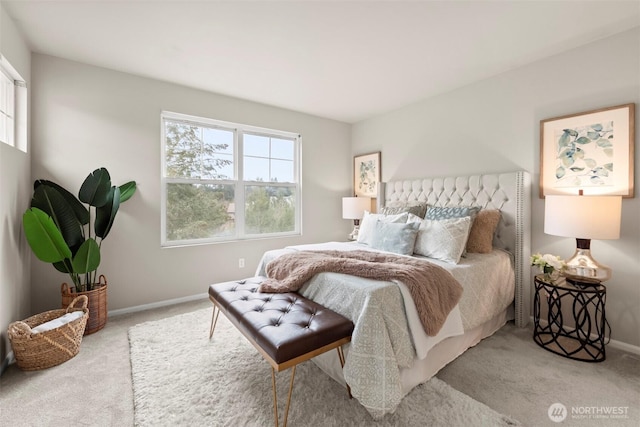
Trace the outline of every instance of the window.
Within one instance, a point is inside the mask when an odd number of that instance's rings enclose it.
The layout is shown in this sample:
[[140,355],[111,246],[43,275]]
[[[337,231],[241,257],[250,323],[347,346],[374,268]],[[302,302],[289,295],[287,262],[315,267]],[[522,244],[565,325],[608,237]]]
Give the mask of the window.
[[272,130],[167,112],[162,112],[162,246],[173,246],[301,234],[300,191],[300,136],[294,133]]
[[26,152],[26,141],[27,137],[26,124],[26,87],[25,83],[20,76],[7,60],[4,56],[0,55],[0,141],[14,147]]

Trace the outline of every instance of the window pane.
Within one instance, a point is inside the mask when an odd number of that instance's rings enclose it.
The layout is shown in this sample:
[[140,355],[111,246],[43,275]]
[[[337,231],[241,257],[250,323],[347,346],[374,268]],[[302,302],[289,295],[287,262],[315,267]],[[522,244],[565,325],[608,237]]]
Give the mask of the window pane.
[[10,79],[0,70],[0,141],[12,146],[14,145],[13,133],[15,124],[13,119],[14,115],[14,88],[13,81]]
[[233,154],[233,150],[234,144],[233,138],[234,136],[232,131],[225,130],[221,129],[211,128],[204,128],[203,137],[205,144],[212,146],[212,150],[218,153]]
[[269,157],[269,138],[267,137],[249,134],[244,134],[244,155],[248,156]]
[[166,237],[167,241],[231,236],[235,235],[235,217],[234,186],[230,185],[170,184],[167,187],[166,220]]
[[7,113],[7,108],[8,104],[7,99],[7,93],[9,89],[9,80],[0,70],[0,113]]
[[294,182],[293,161],[283,160],[271,160],[271,182]]
[[234,180],[234,175],[233,154],[218,154],[212,158],[207,158],[207,162],[214,164],[216,168],[215,173],[209,174],[204,174],[202,178],[206,179],[229,180]]
[[8,125],[8,120],[6,116],[0,112],[0,141],[9,144],[10,142],[8,139],[7,131]]
[[163,129],[163,161],[164,167],[162,181],[163,233],[162,242],[166,247],[196,243],[229,241],[300,233],[300,219],[299,204],[300,184],[298,180],[300,141],[297,134],[169,112],[163,112],[161,116]]
[[165,161],[166,167],[165,176],[171,178],[229,179],[233,178],[233,131],[209,128],[175,121],[165,120],[165,146],[166,154]]
[[295,187],[251,186],[245,186],[245,230],[247,234],[262,234],[295,231]]
[[248,157],[244,156],[244,180],[251,181],[256,181],[269,182],[269,158],[264,158]]
[[294,141],[274,138],[271,141],[271,157],[280,159],[293,160],[294,156]]

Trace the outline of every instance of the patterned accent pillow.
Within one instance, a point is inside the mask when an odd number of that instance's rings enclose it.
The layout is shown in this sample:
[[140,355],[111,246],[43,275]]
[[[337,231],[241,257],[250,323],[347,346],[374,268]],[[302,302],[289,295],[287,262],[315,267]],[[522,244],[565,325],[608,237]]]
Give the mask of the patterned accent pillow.
[[480,210],[480,207],[463,206],[449,207],[440,207],[429,205],[428,206],[425,218],[431,220],[439,220],[451,218],[458,218],[467,216],[471,217],[471,222],[473,222],[474,218]]
[[414,253],[454,264],[458,263],[467,242],[471,225],[471,220],[469,216],[459,218],[452,218],[440,220],[435,220],[425,219],[421,224],[415,244]]
[[416,222],[403,224],[397,223],[389,223],[377,221],[373,231],[371,247],[375,249],[391,252],[403,255],[413,255],[416,238],[420,224]]
[[402,204],[400,205],[391,205],[383,207],[382,214],[388,215],[404,213],[404,212],[419,216],[422,220],[425,216],[427,209],[427,204]]
[[367,211],[365,211],[363,219],[360,225],[357,240],[356,242],[371,245],[371,241],[374,229],[377,221],[395,223],[407,223],[408,213],[403,213],[396,215],[391,215],[373,214]]
[[466,248],[467,252],[474,253],[491,253],[493,246],[493,237],[502,213],[498,210],[481,210],[475,218],[471,227]]

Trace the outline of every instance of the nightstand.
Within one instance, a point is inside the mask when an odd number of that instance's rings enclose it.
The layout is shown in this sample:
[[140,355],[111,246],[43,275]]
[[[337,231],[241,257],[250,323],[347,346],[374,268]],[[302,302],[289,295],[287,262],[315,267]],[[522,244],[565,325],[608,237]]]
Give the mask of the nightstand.
[[571,285],[562,277],[555,280],[548,279],[541,275],[536,275],[534,281],[535,286],[534,307],[534,341],[546,350],[571,359],[590,362],[600,362],[605,360],[605,327],[610,331],[605,315],[606,287],[601,283],[583,287]]

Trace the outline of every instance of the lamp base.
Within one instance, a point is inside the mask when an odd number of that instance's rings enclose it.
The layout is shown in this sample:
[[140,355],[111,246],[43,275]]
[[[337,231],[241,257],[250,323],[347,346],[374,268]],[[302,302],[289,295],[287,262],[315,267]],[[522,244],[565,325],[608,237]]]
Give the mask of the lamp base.
[[582,289],[591,287],[595,287],[600,286],[602,282],[598,280],[593,279],[588,280],[575,276],[565,276],[566,282],[574,286],[574,287]]
[[591,256],[590,249],[590,239],[577,239],[577,247],[573,256],[565,262],[567,266],[564,275],[568,280],[583,286],[594,286],[611,278],[612,270],[608,267],[599,263]]

